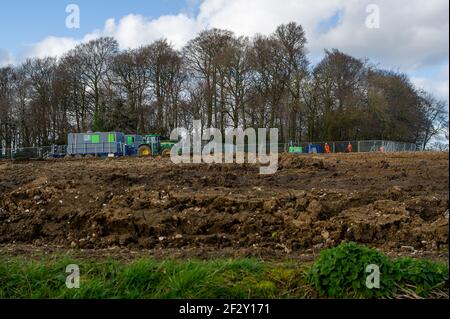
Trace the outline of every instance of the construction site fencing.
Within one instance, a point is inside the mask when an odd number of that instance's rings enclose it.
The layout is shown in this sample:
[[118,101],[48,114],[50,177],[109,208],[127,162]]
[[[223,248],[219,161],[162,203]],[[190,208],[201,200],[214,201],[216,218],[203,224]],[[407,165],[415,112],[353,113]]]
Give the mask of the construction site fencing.
[[24,147],[12,149],[10,148],[0,148],[0,159],[38,159],[53,158],[64,157],[67,153],[67,145],[53,145],[55,146],[31,147]]
[[[349,144],[352,152],[412,152],[416,150],[416,145],[412,143],[397,142],[393,141],[374,140],[366,141],[342,141],[320,142],[281,143],[273,144],[265,144],[265,150],[268,154],[271,149],[275,149],[280,153],[286,152],[298,154],[325,153],[326,148],[325,146],[326,142],[329,146],[330,153],[340,153],[349,151]],[[13,149],[8,148],[0,148],[0,159],[34,159],[57,158],[66,157],[68,149],[66,145],[53,145],[55,146],[33,147],[25,147]],[[238,153],[242,152],[247,153],[251,152],[260,153],[264,151],[264,147],[258,144],[232,145],[234,144],[222,144],[222,148],[223,152],[234,152]],[[208,150],[207,143],[202,143],[201,151],[206,154]],[[192,147],[187,149],[183,149],[183,153],[195,153]],[[210,151],[213,151],[212,146]]]
[[205,153],[212,152],[214,148],[216,152],[219,148],[225,153],[233,153],[231,152],[240,153],[257,153],[255,154],[261,153],[265,151],[267,154],[272,150],[276,150],[278,153],[287,152],[288,148],[286,143],[274,143],[270,144],[268,143],[264,145],[256,144],[248,144],[240,145],[242,144],[235,145],[233,144],[223,143],[221,148],[219,143],[218,147],[213,144],[207,143],[203,143],[201,150],[201,152]]
[[378,140],[365,140],[361,141],[353,140],[348,141],[341,141],[319,142],[312,142],[290,143],[287,150],[291,153],[326,153],[326,144],[328,144],[330,154],[331,153],[354,152],[412,152],[416,150],[416,144],[412,143]]

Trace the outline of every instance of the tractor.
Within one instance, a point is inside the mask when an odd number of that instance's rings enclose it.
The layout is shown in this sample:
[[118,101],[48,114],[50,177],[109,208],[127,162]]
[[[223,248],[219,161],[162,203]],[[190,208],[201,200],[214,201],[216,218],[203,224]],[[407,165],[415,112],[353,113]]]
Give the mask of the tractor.
[[144,157],[160,155],[165,156],[170,156],[171,149],[175,143],[168,140],[161,141],[161,136],[158,134],[150,134],[142,136],[142,141],[138,147],[138,154],[140,157]]

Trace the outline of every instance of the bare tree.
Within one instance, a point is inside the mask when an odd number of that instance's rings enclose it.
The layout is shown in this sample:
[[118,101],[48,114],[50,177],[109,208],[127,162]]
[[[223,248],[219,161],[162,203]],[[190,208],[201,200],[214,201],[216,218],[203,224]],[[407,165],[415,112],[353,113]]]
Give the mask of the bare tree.
[[425,92],[418,91],[404,74],[383,70],[369,64],[368,60],[356,58],[337,50],[326,50],[323,59],[312,67],[306,56],[306,35],[301,25],[292,22],[280,26],[269,36],[257,35],[251,39],[236,36],[230,31],[218,29],[204,30],[178,53],[164,38],[144,47],[119,52],[117,41],[111,38],[101,38],[79,45],[58,60],[53,58],[31,59],[19,66],[0,69],[0,149],[65,143],[68,132],[116,130],[133,133],[146,133],[153,132],[168,136],[172,129],[181,125],[190,128],[193,119],[200,119],[204,125],[218,127],[224,134],[227,128],[278,127],[281,142],[296,141],[367,139],[388,139],[415,143],[423,149],[442,136],[448,140],[448,113],[446,103]]
[[147,58],[145,49],[139,49],[126,51],[116,56],[112,66],[113,74],[112,80],[117,87],[119,98],[125,101],[126,106],[123,116],[127,118],[126,122],[130,124],[130,128],[126,123],[119,126],[126,131],[145,132],[146,126],[144,115],[145,113],[144,109],[146,93],[150,84],[150,65]]
[[273,127],[278,126],[282,111],[285,105],[282,104],[288,82],[288,70],[284,68],[284,62],[280,43],[272,37],[266,37],[259,35],[254,40],[251,53],[252,79],[254,82],[254,89],[261,96],[259,106],[251,111],[258,112],[258,118],[257,123],[253,123],[254,126],[261,127]]
[[363,62],[337,50],[325,51],[325,58],[314,68],[314,80],[319,91],[319,102],[321,106],[323,114],[320,138],[326,140],[333,140],[352,139],[356,137],[355,130],[357,128],[358,116],[358,112],[361,108],[364,100],[366,70]]
[[284,62],[283,68],[287,70],[288,82],[287,86],[288,92],[286,105],[287,105],[286,119],[282,126],[286,126],[284,140],[301,140],[301,128],[303,109],[303,104],[301,96],[301,89],[309,72],[308,68],[309,64],[306,54],[306,50],[305,46],[307,42],[304,31],[301,25],[298,25],[294,22],[284,25],[280,25],[275,31],[274,36],[280,43],[281,51],[283,56],[282,58]]
[[153,127],[154,130],[167,136],[177,123],[177,114],[178,99],[180,91],[180,82],[182,79],[181,69],[182,65],[182,57],[170,46],[166,40],[159,40],[144,49],[147,63],[150,73],[150,82],[153,95],[155,99],[154,103],[155,117],[155,124]]
[[14,86],[15,70],[10,67],[0,68],[0,156],[2,153],[2,148],[12,148],[12,139],[15,129],[15,124],[13,116],[14,98]]
[[424,114],[424,118],[422,132],[422,150],[425,150],[430,141],[439,134],[443,134],[448,142],[448,113],[446,103],[445,101],[436,99],[432,94],[425,92],[420,92],[420,96],[422,109]]
[[217,29],[212,29],[201,32],[196,38],[188,42],[183,51],[183,55],[186,65],[188,71],[192,76],[191,80],[197,82],[203,89],[204,99],[206,111],[206,124],[209,128],[213,123],[213,118],[217,128],[218,124],[218,94],[217,87],[218,83],[223,84],[219,82],[218,75],[218,64],[220,60],[220,55],[223,50],[228,47],[234,35],[230,31]]
[[118,51],[118,45],[117,41],[109,37],[103,37],[79,45],[73,50],[69,54],[79,61],[81,66],[80,71],[80,75],[86,85],[88,95],[92,101],[93,111],[93,126],[94,130],[100,130],[104,129],[106,117],[105,116],[106,111],[102,102],[102,87],[108,79],[108,73],[110,70],[110,66],[114,57]]

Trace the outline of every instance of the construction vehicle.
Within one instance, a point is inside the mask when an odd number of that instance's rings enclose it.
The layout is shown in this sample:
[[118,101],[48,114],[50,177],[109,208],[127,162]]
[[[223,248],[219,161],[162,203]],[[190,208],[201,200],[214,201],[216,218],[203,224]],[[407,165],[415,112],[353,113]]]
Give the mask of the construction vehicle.
[[89,132],[87,133],[70,133],[68,137],[67,155],[71,157],[90,157],[94,156],[98,157],[137,156],[145,157],[161,155],[169,157],[171,148],[175,143],[168,140],[161,141],[161,136],[157,134],[140,135],[136,134],[124,134],[120,132]]
[[158,155],[166,156],[170,156],[171,149],[175,143],[168,140],[161,141],[161,136],[158,134],[149,134],[142,136],[142,139],[137,147],[137,155],[141,157],[155,156]]

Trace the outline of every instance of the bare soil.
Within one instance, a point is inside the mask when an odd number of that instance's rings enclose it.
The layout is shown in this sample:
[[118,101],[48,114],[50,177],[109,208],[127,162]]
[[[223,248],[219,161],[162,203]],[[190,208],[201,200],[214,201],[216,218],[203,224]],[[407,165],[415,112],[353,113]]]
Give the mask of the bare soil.
[[448,260],[448,238],[449,160],[448,153],[360,153],[356,154],[307,155],[280,155],[278,173],[271,175],[259,175],[259,166],[246,164],[191,164],[175,165],[167,158],[74,159],[31,161],[0,161],[0,253],[27,253],[31,250],[55,250],[82,249],[95,255],[121,252],[144,252],[158,256],[243,256],[256,255],[265,258],[305,257],[346,240],[373,245],[388,253],[423,256]]

